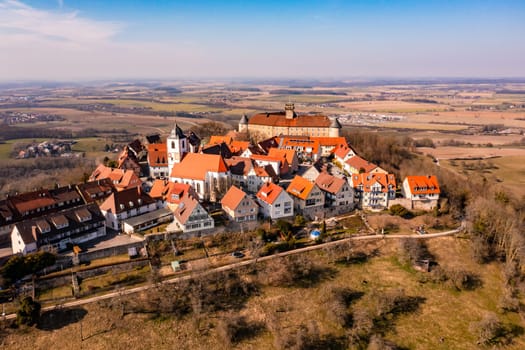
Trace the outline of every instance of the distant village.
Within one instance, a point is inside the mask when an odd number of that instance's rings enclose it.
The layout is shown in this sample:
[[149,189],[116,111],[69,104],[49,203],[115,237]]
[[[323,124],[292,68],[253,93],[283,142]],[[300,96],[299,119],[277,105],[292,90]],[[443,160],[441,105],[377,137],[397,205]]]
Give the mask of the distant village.
[[24,123],[46,122],[49,121],[61,121],[65,120],[64,117],[57,115],[53,114],[41,113],[25,112],[13,111],[6,111],[0,113],[0,120],[4,124],[12,125]]
[[[284,111],[242,117],[237,131],[231,131],[224,135],[213,135],[205,144],[196,133],[184,131],[176,123],[166,139],[157,134],[130,142],[121,152],[112,168],[100,163],[93,171],[87,182],[13,195],[0,201],[0,245],[11,245],[14,254],[26,254],[40,250],[57,251],[70,251],[73,246],[105,236],[109,231],[121,234],[135,234],[160,226],[168,232],[179,232],[182,238],[215,234],[218,225],[215,214],[219,212],[231,223],[256,225],[262,220],[293,220],[298,214],[310,221],[322,220],[358,209],[381,211],[397,203],[409,209],[431,210],[437,205],[440,194],[438,179],[431,174],[415,174],[399,180],[387,171],[359,156],[345,138],[340,136],[341,125],[337,119],[318,115],[298,115],[292,104],[286,104]],[[254,143],[246,141],[246,135],[255,135],[262,141]]]

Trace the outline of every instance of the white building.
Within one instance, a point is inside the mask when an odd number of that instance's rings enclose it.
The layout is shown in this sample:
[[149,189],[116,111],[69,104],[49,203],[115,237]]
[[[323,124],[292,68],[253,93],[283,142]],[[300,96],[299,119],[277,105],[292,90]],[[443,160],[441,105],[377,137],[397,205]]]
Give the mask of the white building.
[[284,189],[277,185],[272,183],[265,183],[260,189],[256,195],[257,201],[261,208],[260,212],[264,217],[268,217],[272,219],[276,219],[288,217],[292,217],[294,215],[293,200]]

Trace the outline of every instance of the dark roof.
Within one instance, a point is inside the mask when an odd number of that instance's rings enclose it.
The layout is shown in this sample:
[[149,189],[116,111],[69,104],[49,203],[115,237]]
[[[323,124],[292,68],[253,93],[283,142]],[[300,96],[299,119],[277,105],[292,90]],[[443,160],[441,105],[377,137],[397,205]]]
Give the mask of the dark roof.
[[244,124],[248,124],[248,118],[246,114],[245,114],[241,117],[240,124],[246,125]]
[[135,139],[135,140],[128,144],[127,147],[129,149],[133,152],[136,157],[140,152],[144,150],[144,147],[139,139]]
[[193,146],[199,146],[201,142],[201,139],[192,131],[190,131],[188,138],[188,142]]
[[160,134],[156,133],[154,134],[152,134],[145,136],[148,143],[151,144],[161,143],[161,141]]
[[230,158],[232,157],[232,153],[230,149],[226,143],[222,142],[219,144],[208,145],[204,147],[203,147],[201,152],[204,154],[212,154],[219,155],[224,158]]
[[277,148],[279,145],[275,137],[271,137],[271,138],[258,142],[257,146],[267,154],[268,153],[270,148]]
[[[53,214],[43,216],[36,219],[25,220],[15,225],[19,232],[25,244],[37,241],[38,246],[55,243],[67,237],[76,236],[80,236],[88,232],[92,232],[94,229],[92,225],[98,223],[102,223],[106,220],[95,203],[67,209]],[[73,232],[77,229],[80,229],[80,232]]]
[[106,198],[114,192],[116,191],[112,181],[110,178],[103,178],[105,179],[97,180],[93,181],[82,184],[77,185],[79,191],[83,197],[86,203],[91,203],[96,201],[100,201]]
[[181,128],[175,123],[174,127],[171,132],[170,135],[170,137],[175,138],[180,138],[178,139],[186,138],[186,137],[183,132]]
[[100,205],[100,209],[108,211],[111,210],[112,214],[116,214],[133,209],[135,209],[147,205],[155,203],[155,200],[145,193],[144,193],[138,188],[129,188],[112,194]]

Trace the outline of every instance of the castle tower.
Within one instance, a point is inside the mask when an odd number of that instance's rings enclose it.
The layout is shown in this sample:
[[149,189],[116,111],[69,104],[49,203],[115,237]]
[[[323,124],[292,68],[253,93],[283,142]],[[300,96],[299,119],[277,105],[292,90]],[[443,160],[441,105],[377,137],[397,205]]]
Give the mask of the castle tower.
[[238,130],[240,132],[248,132],[248,118],[246,114],[244,114],[241,119],[239,123]]
[[296,117],[296,115],[294,111],[294,104],[292,103],[286,103],[285,106],[285,113],[286,119],[292,119]]
[[188,151],[188,141],[181,128],[176,124],[175,125],[167,139],[168,168],[168,174],[171,174],[172,169],[174,164],[179,163]]
[[329,129],[329,136],[332,137],[339,137],[340,135],[340,131],[342,128],[342,127],[337,118],[334,118],[331,123]]

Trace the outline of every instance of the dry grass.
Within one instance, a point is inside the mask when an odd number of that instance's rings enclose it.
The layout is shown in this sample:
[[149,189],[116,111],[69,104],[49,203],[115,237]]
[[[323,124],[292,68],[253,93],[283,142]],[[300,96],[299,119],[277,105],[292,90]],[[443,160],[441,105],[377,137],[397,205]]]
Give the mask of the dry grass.
[[[334,277],[323,280],[318,284],[300,288],[263,287],[258,295],[252,296],[238,314],[247,318],[251,322],[269,322],[280,330],[294,329],[300,324],[309,325],[314,321],[321,335],[344,336],[345,330],[333,322],[327,313],[327,290],[338,287],[364,292],[365,296],[373,290],[387,291],[402,288],[405,295],[423,297],[424,301],[415,312],[403,314],[390,321],[395,325],[384,337],[410,349],[477,349],[475,337],[469,330],[469,323],[478,321],[486,311],[497,312],[497,301],[502,292],[502,281],[500,267],[496,264],[481,267],[470,260],[468,241],[451,238],[440,238],[428,242],[430,251],[445,268],[461,268],[478,274],[483,282],[481,287],[472,291],[457,292],[446,286],[420,282],[421,274],[400,264],[396,258],[397,242],[383,241],[360,249],[370,250],[380,247],[381,254],[365,263],[354,265],[330,265],[337,270]],[[52,331],[34,329],[13,331],[4,338],[4,349],[17,349],[31,346],[38,349],[79,347],[81,343],[84,349],[104,349],[110,346],[114,349],[146,348],[170,349],[176,346],[183,349],[223,349],[224,345],[217,336],[216,327],[223,314],[222,310],[200,317],[197,323],[191,315],[181,319],[134,314],[119,318],[119,306],[111,309],[95,304],[85,306],[87,313],[82,320],[82,329],[85,340],[80,342],[80,322],[72,322]],[[275,349],[275,335],[266,329],[252,338],[244,340],[235,347],[241,349]],[[519,336],[507,349],[522,349],[525,345],[525,336]],[[518,317],[514,314],[498,315],[505,322],[519,323]],[[323,252],[310,253],[310,258],[322,263],[325,259]],[[353,303],[352,308],[365,307],[368,299],[362,298]],[[132,298],[148,298],[149,292]],[[112,304],[118,306],[118,299]]]

